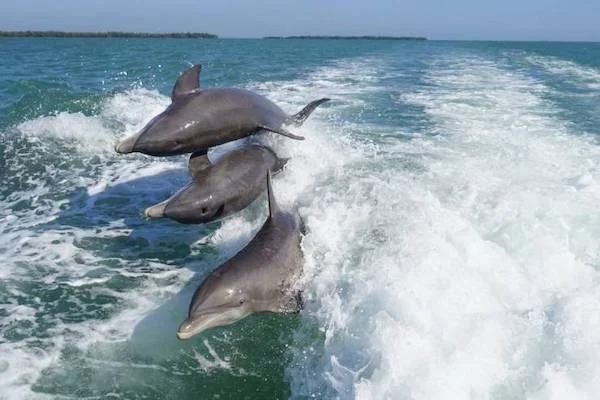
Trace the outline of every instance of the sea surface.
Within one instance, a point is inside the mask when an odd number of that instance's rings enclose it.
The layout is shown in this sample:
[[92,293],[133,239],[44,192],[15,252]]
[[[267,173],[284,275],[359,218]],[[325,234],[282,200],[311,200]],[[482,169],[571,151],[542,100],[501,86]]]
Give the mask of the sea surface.
[[[600,392],[600,43],[404,42],[399,41],[106,39],[1,38],[0,43],[0,399],[529,399],[597,399]],[[302,243],[305,258],[302,282],[305,309],[297,315],[259,314],[180,342],[174,332],[185,317],[192,293],[210,271],[245,245],[267,216],[265,196],[232,218],[206,225],[183,225],[167,220],[144,220],[143,209],[166,198],[189,181],[185,157],[155,158],[137,154],[117,155],[112,148],[121,139],[135,132],[166,106],[175,78],[193,63],[202,63],[201,87],[243,87],[263,94],[292,114],[319,97],[331,97],[297,132],[308,138],[302,143],[266,133],[258,139],[292,160],[274,182],[275,194],[284,208],[297,208],[308,229]],[[210,153],[214,160],[232,147],[224,146]]]

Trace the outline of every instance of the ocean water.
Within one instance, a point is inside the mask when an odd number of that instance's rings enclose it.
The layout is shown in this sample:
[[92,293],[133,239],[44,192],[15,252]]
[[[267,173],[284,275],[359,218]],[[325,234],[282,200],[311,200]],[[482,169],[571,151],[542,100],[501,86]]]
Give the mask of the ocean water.
[[[600,44],[560,43],[122,39],[5,39],[0,39],[0,399],[533,399],[596,399],[600,389]],[[228,327],[210,330],[185,342],[176,341],[175,330],[185,317],[192,292],[210,271],[245,245],[267,216],[264,196],[236,216],[207,225],[181,225],[167,220],[145,221],[142,210],[168,196],[188,181],[185,157],[154,158],[141,155],[117,155],[112,147],[120,139],[137,131],[168,104],[170,90],[179,72],[196,62],[202,63],[201,87],[234,86],[258,91],[292,114],[316,97],[332,97],[297,131],[308,139],[302,143],[266,134],[258,139],[274,147],[281,156],[292,157],[285,171],[274,180],[276,195],[284,207],[297,207],[308,228],[303,240],[305,309],[298,315],[257,314]],[[227,146],[210,153],[216,159]]]

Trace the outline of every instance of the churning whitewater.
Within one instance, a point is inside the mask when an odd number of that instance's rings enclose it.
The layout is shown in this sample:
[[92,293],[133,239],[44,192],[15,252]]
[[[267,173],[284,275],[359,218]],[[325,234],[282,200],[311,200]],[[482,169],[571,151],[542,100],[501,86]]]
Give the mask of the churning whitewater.
[[[305,309],[297,316],[258,316],[181,344],[173,334],[185,314],[191,293],[211,270],[243,247],[258,230],[267,213],[263,196],[240,214],[207,226],[187,226],[164,220],[148,223],[140,210],[166,198],[187,182],[186,159],[115,156],[112,145],[139,130],[171,100],[149,84],[107,93],[91,112],[58,110],[1,127],[3,184],[0,200],[0,390],[7,399],[80,397],[103,398],[187,398],[206,397],[386,399],[593,399],[600,390],[600,152],[598,132],[586,129],[599,123],[600,59],[592,66],[529,50],[485,49],[454,44],[377,44],[375,48],[337,49],[340,57],[310,62],[311,49],[306,49],[307,67],[287,66],[291,72],[236,82],[271,99],[290,114],[303,107],[307,98],[332,97],[332,101],[296,131],[307,139],[298,144],[270,134],[258,140],[276,149],[279,157],[291,157],[275,186],[278,201],[286,207],[297,207],[308,231],[301,242],[305,260],[302,282]],[[213,149],[210,159],[216,159],[235,144]]]

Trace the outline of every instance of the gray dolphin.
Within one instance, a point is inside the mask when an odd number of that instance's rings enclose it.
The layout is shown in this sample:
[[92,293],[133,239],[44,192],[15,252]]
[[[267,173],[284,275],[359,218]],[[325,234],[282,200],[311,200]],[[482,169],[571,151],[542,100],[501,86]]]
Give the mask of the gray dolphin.
[[276,172],[282,169],[287,159],[279,159],[271,149],[258,145],[250,146],[232,151],[225,155],[214,164],[210,163],[206,154],[193,154],[189,163],[189,168],[193,178],[193,182],[173,195],[167,200],[145,209],[145,217],[152,218],[168,217],[182,223],[207,223],[227,216],[243,209],[256,199],[265,188],[266,182],[264,178],[265,174],[268,170]]
[[169,156],[206,150],[211,147],[248,136],[263,130],[274,132],[298,140],[305,139],[286,130],[282,126],[288,124],[301,125],[317,106],[329,100],[325,98],[313,101],[296,114],[289,116],[279,107],[266,98],[248,90],[232,88],[199,89],[199,77],[201,66],[197,64],[182,73],[172,91],[172,102],[165,111],[155,117],[138,133],[127,138],[118,144],[114,149],[119,153],[139,152],[155,156]]
[[303,257],[300,246],[301,234],[301,225],[298,215],[279,210],[274,197],[268,172],[267,185],[270,214],[260,230],[247,246],[226,262],[214,270],[203,282],[193,295],[187,318],[180,326],[177,333],[179,339],[187,339],[209,328],[231,324],[253,313],[265,311],[276,312],[297,312],[302,308],[301,293],[293,288],[294,281],[302,272]]

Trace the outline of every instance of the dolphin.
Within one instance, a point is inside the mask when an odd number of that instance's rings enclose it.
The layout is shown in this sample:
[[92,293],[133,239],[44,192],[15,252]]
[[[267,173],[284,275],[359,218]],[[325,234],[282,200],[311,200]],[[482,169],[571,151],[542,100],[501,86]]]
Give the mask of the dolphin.
[[148,218],[168,217],[182,223],[207,223],[225,217],[243,209],[256,199],[265,188],[266,182],[264,178],[267,169],[275,173],[281,170],[288,159],[281,159],[269,148],[256,144],[229,152],[212,165],[206,154],[193,153],[187,166],[193,178],[192,183],[182,189],[166,200],[146,209],[144,214]]
[[265,97],[244,89],[228,88],[199,89],[199,78],[201,66],[198,63],[181,74],[172,91],[172,102],[165,111],[154,117],[140,132],[121,141],[114,149],[121,154],[137,152],[155,156],[170,156],[206,150],[211,147],[222,144],[254,134],[262,130],[271,131],[298,140],[305,139],[286,130],[283,126],[291,124],[300,126],[311,113],[321,104],[330,99],[324,98],[313,101],[296,114],[289,116],[280,108]]
[[267,172],[267,186],[269,206],[269,216],[259,231],[246,247],[211,273],[194,293],[189,308],[188,317],[179,327],[177,337],[182,340],[187,339],[210,328],[231,324],[253,313],[266,311],[282,313],[299,312],[302,307],[301,293],[294,288],[295,280],[301,275],[303,260],[300,244],[301,238],[301,222],[298,215],[281,210],[276,203],[271,186],[270,172]]

